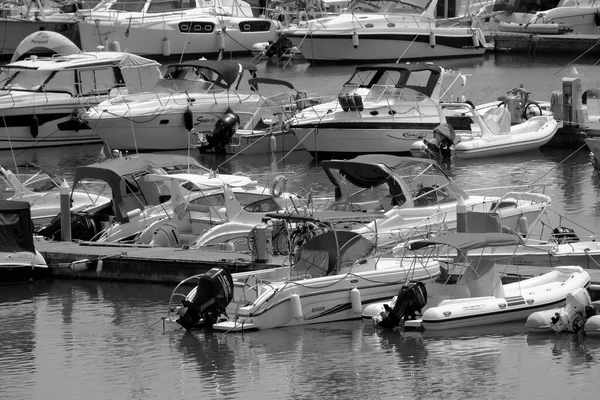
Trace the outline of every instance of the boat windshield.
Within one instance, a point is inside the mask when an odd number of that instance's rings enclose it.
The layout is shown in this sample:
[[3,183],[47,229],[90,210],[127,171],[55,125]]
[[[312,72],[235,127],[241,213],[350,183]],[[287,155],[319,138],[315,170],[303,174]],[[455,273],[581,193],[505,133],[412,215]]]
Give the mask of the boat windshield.
[[44,83],[51,75],[53,71],[25,70],[9,70],[5,70],[8,76],[2,83],[1,90],[8,90],[33,91],[38,91]]
[[560,1],[558,0],[497,0],[494,4],[492,11],[505,11],[510,12],[533,13],[540,11],[545,11],[557,7]]
[[143,9],[147,1],[141,0],[117,0],[113,2],[102,2],[96,7],[95,11],[107,10],[129,12],[142,12]]
[[422,14],[429,6],[432,0],[354,0],[343,13],[373,13],[396,14]]

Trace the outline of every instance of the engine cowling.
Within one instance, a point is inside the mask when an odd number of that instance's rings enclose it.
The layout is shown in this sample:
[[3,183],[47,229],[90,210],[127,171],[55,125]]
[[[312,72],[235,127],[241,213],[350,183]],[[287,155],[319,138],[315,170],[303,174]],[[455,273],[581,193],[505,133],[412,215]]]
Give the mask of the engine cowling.
[[198,324],[202,318],[205,327],[211,327],[217,320],[220,315],[224,314],[227,306],[233,298],[233,279],[231,274],[226,267],[215,267],[199,277],[195,290],[182,301],[185,308],[185,312],[176,322],[187,330]]

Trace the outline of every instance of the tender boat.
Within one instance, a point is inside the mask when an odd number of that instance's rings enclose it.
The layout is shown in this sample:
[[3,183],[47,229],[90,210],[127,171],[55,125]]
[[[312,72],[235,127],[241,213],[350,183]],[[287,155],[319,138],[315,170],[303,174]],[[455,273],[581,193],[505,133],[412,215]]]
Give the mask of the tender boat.
[[355,0],[340,14],[302,22],[283,30],[284,34],[301,52],[304,57],[311,62],[355,62],[359,61],[374,62],[450,57],[461,57],[482,55],[488,47],[483,32],[477,27],[439,27],[436,23],[437,6],[444,7],[442,2],[427,0],[415,0],[410,2],[397,0],[374,1],[370,0]]
[[[564,302],[568,294],[578,288],[586,288],[591,282],[589,274],[578,266],[564,266],[553,268],[548,272],[538,276],[507,284],[501,283],[501,266],[492,261],[480,259],[477,250],[490,246],[519,245],[523,240],[517,235],[502,233],[452,233],[425,240],[417,240],[407,244],[410,249],[417,250],[432,246],[445,246],[455,249],[459,254],[458,261],[447,261],[443,278],[426,285],[429,298],[426,304],[415,311],[423,311],[414,321],[406,321],[407,326],[421,327],[427,330],[442,330],[526,320],[532,312],[554,308]],[[365,316],[375,317],[375,321],[387,327],[404,321],[404,316],[413,309],[411,305],[413,301],[409,291],[407,296],[401,291],[393,305],[378,304],[365,311]],[[435,256],[440,257],[438,250],[434,249]]]
[[[173,299],[182,283],[174,290],[169,307],[169,319],[173,320],[177,315],[177,322],[188,330],[201,324],[220,331],[233,332],[347,320],[360,318],[365,305],[378,301],[395,292],[409,279],[417,282],[428,281],[439,275],[440,270],[437,261],[425,265],[393,258],[377,258],[374,263],[367,263],[365,258],[374,252],[374,243],[353,232],[329,230],[322,233],[311,231],[304,235],[290,237],[293,251],[290,256],[291,267],[282,269],[287,276],[267,280],[260,275],[275,271],[254,271],[250,274],[231,274],[223,268],[214,268],[204,275],[191,277],[185,281],[198,280],[198,285],[184,297],[182,307],[176,308],[171,306]],[[311,217],[299,215],[278,216],[295,225],[314,222]],[[340,216],[331,216],[332,222]],[[373,218],[364,213],[363,218]]]
[[[481,115],[469,104],[463,105],[469,112],[461,113],[463,117],[447,118],[447,121],[468,120],[466,124],[456,124],[460,129],[454,129],[456,134],[452,148],[453,155],[458,159],[468,159],[511,155],[537,149],[551,141],[558,129],[559,125],[552,115],[542,115],[534,116],[518,124],[511,124],[511,114],[507,108],[501,107],[489,109],[485,114]],[[425,139],[412,143],[411,148],[411,154],[416,157],[429,157],[429,143]]]
[[344,158],[368,153],[408,155],[414,142],[421,139],[433,139],[433,128],[447,121],[442,103],[461,101],[465,91],[466,77],[460,71],[448,69],[432,64],[401,64],[395,63],[361,66],[357,67],[335,100],[299,110],[289,122],[290,127],[295,133],[302,146],[314,157],[320,159],[337,157]]
[[241,0],[187,0],[183,2],[147,0],[138,2],[132,2],[128,0],[105,0],[92,9],[78,11],[77,16],[82,19],[79,25],[82,46],[84,50],[94,49],[100,44],[108,48],[115,47],[126,48],[135,54],[152,56],[197,55],[215,55],[220,53],[243,54],[250,54],[254,43],[276,41],[279,22],[254,16],[250,4]]
[[600,137],[589,137],[584,140],[586,144],[590,150],[590,159],[593,166],[596,171],[600,171]]
[[592,302],[588,291],[582,288],[578,288],[569,293],[563,306],[549,310],[533,312],[527,319],[526,326],[531,332],[565,332],[578,333],[583,332],[587,335],[600,336],[600,317],[598,309],[600,305]]
[[[0,149],[9,149],[69,145],[97,142],[102,140],[79,118],[85,109],[107,99],[111,93],[121,90],[132,92],[143,90],[153,86],[160,76],[159,64],[155,61],[124,52],[77,52],[60,56],[44,57],[32,56],[23,60],[13,61],[2,68],[2,85],[0,89],[0,106],[3,116],[0,122],[3,128],[0,133]],[[42,31],[31,35],[23,40],[22,44],[25,48],[38,47],[35,43],[48,43],[57,34],[62,40],[67,40],[57,33]],[[17,49],[18,54],[26,51]]]
[[472,19],[477,26],[482,26],[486,32],[498,32],[552,35],[597,35],[597,24],[598,4],[592,0],[580,0],[576,1],[570,0],[537,1],[519,0],[496,0],[496,2],[482,8]]
[[256,76],[256,66],[250,63],[227,61],[196,60],[169,65],[162,78],[151,91],[130,95],[118,96],[89,109],[83,117],[89,127],[105,142],[112,148],[137,151],[185,149],[191,146],[201,146],[200,139],[206,143],[205,147],[221,149],[230,141],[238,125],[246,122],[254,111],[264,100],[260,94],[249,89],[244,91],[239,88],[243,78]]
[[50,276],[51,272],[41,254],[35,250],[29,203],[20,201],[12,201],[0,200],[0,284],[5,284],[29,282]]
[[[30,212],[35,230],[47,224],[60,212],[60,195],[59,190],[62,182],[55,175],[45,173],[40,169],[33,175],[23,182],[11,171],[0,166],[0,176],[12,193],[6,200],[19,201],[24,201],[30,204]],[[78,210],[92,206],[97,206],[110,204],[112,198],[97,194],[86,188],[82,188],[82,190],[73,191],[71,195],[72,209]]]

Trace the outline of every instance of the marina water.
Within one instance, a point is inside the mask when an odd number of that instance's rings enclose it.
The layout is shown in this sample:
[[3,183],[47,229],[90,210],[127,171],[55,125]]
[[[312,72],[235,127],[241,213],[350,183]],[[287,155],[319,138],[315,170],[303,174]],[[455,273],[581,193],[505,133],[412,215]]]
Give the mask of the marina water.
[[[168,323],[163,331],[162,321],[173,285],[164,285],[68,280],[59,280],[12,287],[0,287],[0,399],[262,399],[266,398],[289,399],[331,398],[344,399],[432,398],[459,399],[579,399],[597,395],[597,377],[600,370],[600,339],[550,334],[527,334],[523,323],[486,327],[444,334],[380,331],[369,322],[355,321],[227,335],[200,331],[187,332]],[[546,193],[552,197],[552,209],[568,218],[563,224],[578,231],[584,227],[597,232],[600,225],[600,182],[589,161],[589,149],[544,148],[516,156],[452,162],[443,166],[449,175],[465,189],[535,184],[547,184]],[[493,54],[474,59],[439,61],[441,65],[471,74],[467,82],[468,99],[477,104],[495,99],[522,83],[534,99],[549,100],[552,91],[561,90],[561,78],[574,72],[567,66],[574,57]],[[332,194],[332,189],[318,162],[300,150],[289,155],[227,157],[193,152],[194,157],[223,173],[241,172],[260,177],[284,172],[290,179],[287,189],[303,194]],[[353,66],[311,66],[298,60],[286,66],[261,63],[258,75],[288,80],[299,90],[334,96],[353,70]],[[0,162],[5,168],[30,161],[68,178],[73,176],[74,167],[96,161],[100,145],[0,152]],[[600,69],[596,60],[581,57],[573,63],[583,81],[583,89],[600,86]]]

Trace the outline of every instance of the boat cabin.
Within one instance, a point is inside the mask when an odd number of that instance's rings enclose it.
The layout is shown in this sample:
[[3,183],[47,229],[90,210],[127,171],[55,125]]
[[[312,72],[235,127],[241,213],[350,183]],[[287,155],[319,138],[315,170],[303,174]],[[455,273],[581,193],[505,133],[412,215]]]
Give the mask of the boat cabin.
[[393,64],[370,65],[357,67],[353,74],[343,86],[339,96],[358,94],[362,96],[363,102],[382,102],[387,99],[394,103],[401,101],[417,101],[424,102],[429,99],[436,101],[456,101],[463,97],[467,78],[457,70],[446,69],[429,63],[421,64]]

